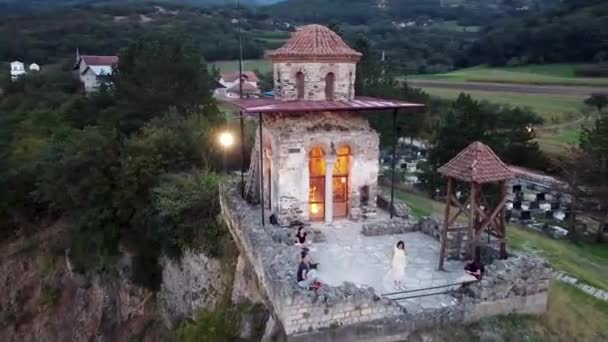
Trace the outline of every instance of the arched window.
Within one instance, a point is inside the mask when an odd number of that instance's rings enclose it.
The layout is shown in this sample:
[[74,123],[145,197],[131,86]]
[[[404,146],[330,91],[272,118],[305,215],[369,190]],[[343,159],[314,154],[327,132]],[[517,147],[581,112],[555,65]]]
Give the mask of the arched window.
[[305,89],[305,76],[303,72],[298,72],[296,75],[296,83],[297,99],[304,99]]
[[335,77],[334,73],[328,73],[325,78],[325,94],[326,100],[333,100],[334,98],[335,81]]

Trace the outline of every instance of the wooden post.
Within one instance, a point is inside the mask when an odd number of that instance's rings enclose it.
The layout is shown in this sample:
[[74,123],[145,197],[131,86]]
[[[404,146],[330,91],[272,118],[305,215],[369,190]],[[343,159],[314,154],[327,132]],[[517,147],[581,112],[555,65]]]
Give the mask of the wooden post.
[[396,155],[397,139],[397,131],[396,120],[398,109],[393,110],[393,144],[392,149],[391,182],[391,195],[389,211],[390,211],[390,218],[392,219],[394,215],[394,198],[395,176]]
[[469,247],[468,250],[468,257],[473,259],[474,255],[474,251],[475,247],[474,245],[475,237],[474,239],[475,233],[476,220],[477,200],[477,191],[478,191],[476,183],[471,183],[471,187],[469,204],[470,208],[469,209],[470,213],[469,218],[469,225],[467,235],[468,240],[467,242]]
[[245,159],[246,157],[245,143],[244,122],[243,113],[241,110],[240,115],[240,129],[241,151],[241,193],[244,200],[245,198],[245,185],[244,174],[246,171]]
[[440,238],[440,252],[438,270],[443,271],[444,269],[444,263],[446,251],[447,243],[447,232],[450,226],[450,215],[451,201],[453,182],[452,178],[448,177],[447,183],[446,200],[446,206],[444,210],[444,220]]
[[265,211],[264,188],[264,170],[263,155],[264,157],[263,150],[263,145],[262,112],[258,113],[259,123],[259,136],[260,142],[259,141],[260,154],[260,167],[259,171],[260,175],[260,199],[261,209],[262,221],[262,225],[265,226]]
[[500,216],[498,222],[499,222],[499,226],[497,230],[501,233],[500,247],[500,258],[504,259],[508,258],[508,255],[506,247],[506,206],[504,202],[507,196],[507,188],[506,190],[507,185],[505,181],[501,181],[499,184],[500,188],[499,195],[499,203],[502,207],[500,210]]

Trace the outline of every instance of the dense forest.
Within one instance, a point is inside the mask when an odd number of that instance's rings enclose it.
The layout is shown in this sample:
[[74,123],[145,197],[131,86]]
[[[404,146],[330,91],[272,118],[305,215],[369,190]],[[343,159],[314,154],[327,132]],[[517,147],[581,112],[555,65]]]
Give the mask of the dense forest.
[[[0,60],[7,60],[21,59],[27,61],[35,61],[40,64],[53,63],[67,57],[72,57],[77,47],[85,54],[113,55],[142,34],[167,30],[178,31],[192,36],[207,60],[228,59],[238,59],[238,44],[236,27],[231,20],[237,16],[235,7],[208,9],[185,6],[162,7],[152,3],[115,6],[80,6],[49,12],[36,12],[20,16],[10,16],[0,23]],[[275,25],[245,8],[242,12],[242,26],[246,35],[253,35],[259,31],[276,31]],[[258,58],[263,55],[264,49],[277,47],[276,45],[254,37],[244,40],[244,58]]]
[[467,52],[467,64],[473,65],[485,63],[495,65],[512,65],[534,63],[581,62],[594,62],[599,63],[608,61],[608,2],[601,0],[564,0],[558,7],[541,14],[529,16],[519,20],[512,20],[502,25],[493,25],[483,35]]
[[[399,73],[429,73],[446,71],[461,67],[484,63],[495,64],[523,64],[527,62],[600,61],[605,58],[605,5],[589,2],[563,3],[557,9],[555,0],[483,1],[469,1],[455,4],[436,1],[384,1],[358,0],[354,1],[290,0],[269,6],[247,7],[237,14],[235,2],[225,2],[224,6],[207,8],[190,5],[204,3],[199,1],[122,1],[77,1],[78,6],[69,6],[59,11],[29,11],[19,14],[3,11],[7,17],[0,24],[0,60],[20,59],[45,64],[62,60],[73,54],[76,48],[87,54],[114,54],[144,32],[178,29],[193,36],[207,60],[228,60],[238,58],[237,29],[233,19],[240,17],[244,36],[244,58],[263,58],[264,51],[280,46],[297,25],[315,22],[339,28],[344,38],[352,44],[361,33],[368,38],[376,51],[385,51],[388,61],[397,66]],[[582,41],[584,45],[582,49],[569,49],[573,41]],[[536,26],[528,36],[522,22]],[[36,3],[26,1],[4,6],[24,6]],[[593,32],[591,37],[581,36],[582,32]],[[64,4],[73,4],[77,2],[66,0]],[[569,21],[565,24],[560,21],[560,17]],[[549,22],[541,18],[553,18]]]

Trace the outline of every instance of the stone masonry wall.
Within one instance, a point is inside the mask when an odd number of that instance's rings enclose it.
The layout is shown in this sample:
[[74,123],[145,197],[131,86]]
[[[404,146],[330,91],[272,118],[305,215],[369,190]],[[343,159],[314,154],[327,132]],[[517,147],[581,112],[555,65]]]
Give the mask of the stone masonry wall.
[[275,87],[274,91],[275,97],[285,100],[297,100],[296,74],[301,71],[305,77],[305,84],[304,100],[326,100],[325,91],[326,84],[325,79],[328,73],[333,73],[335,77],[334,96],[334,100],[351,100],[355,97],[354,87],[356,72],[356,63],[297,63],[290,62],[286,63],[274,63],[274,83]]
[[408,313],[394,301],[382,298],[370,288],[362,288],[346,283],[338,287],[325,287],[318,293],[300,289],[295,282],[295,273],[298,261],[299,248],[274,240],[274,231],[282,229],[272,226],[261,227],[258,211],[251,209],[239,196],[234,186],[223,184],[220,197],[224,218],[243,258],[247,258],[272,315],[281,322],[289,341],[397,341],[406,339],[411,332],[449,323],[458,323],[477,320],[484,317],[510,313],[541,313],[546,310],[547,292],[551,271],[550,267],[542,258],[528,254],[515,254],[507,260],[497,260],[486,266],[487,273],[483,281],[452,292],[460,303],[438,310],[432,310],[413,315]]
[[379,169],[378,159],[379,155],[379,136],[370,126],[366,118],[359,114],[343,112],[330,112],[326,113],[309,113],[302,115],[267,115],[264,122],[265,133],[274,146],[273,151],[273,193],[272,198],[276,198],[276,211],[284,221],[300,220],[304,221],[308,220],[309,210],[309,153],[316,146],[322,147],[326,156],[330,154],[332,143],[336,150],[341,146],[346,145],[350,147],[352,156],[350,162],[350,167],[348,187],[349,191],[349,211],[352,217],[360,212],[361,191],[364,186],[368,187],[369,206],[374,207],[377,193],[377,181]]

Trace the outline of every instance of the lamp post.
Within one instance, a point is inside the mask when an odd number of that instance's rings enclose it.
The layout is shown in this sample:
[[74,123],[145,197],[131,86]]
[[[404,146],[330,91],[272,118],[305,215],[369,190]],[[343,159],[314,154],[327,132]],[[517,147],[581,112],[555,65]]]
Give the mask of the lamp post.
[[223,149],[223,172],[227,172],[226,154],[227,150],[231,148],[234,144],[234,137],[232,133],[226,130],[226,131],[221,132],[218,137],[218,141],[221,146]]

